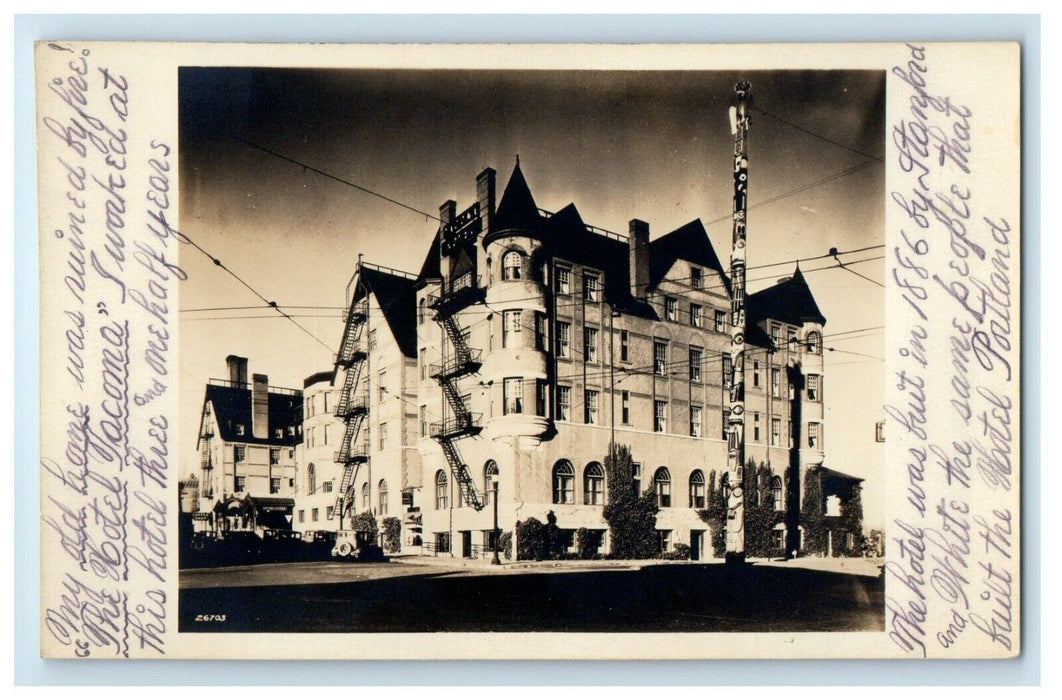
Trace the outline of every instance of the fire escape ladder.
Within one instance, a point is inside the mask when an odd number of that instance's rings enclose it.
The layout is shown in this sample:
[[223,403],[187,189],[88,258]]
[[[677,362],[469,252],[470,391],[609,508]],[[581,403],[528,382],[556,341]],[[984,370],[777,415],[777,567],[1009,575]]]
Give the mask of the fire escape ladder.
[[345,468],[339,486],[339,494],[336,500],[335,513],[341,524],[347,508],[352,501],[351,493],[360,464],[368,459],[367,448],[359,438],[368,409],[367,391],[361,390],[361,380],[367,354],[363,340],[367,316],[363,309],[355,307],[351,309],[341,348],[336,360],[336,366],[345,368],[344,382],[333,415],[344,420],[345,425],[338,451],[334,454],[334,461]]

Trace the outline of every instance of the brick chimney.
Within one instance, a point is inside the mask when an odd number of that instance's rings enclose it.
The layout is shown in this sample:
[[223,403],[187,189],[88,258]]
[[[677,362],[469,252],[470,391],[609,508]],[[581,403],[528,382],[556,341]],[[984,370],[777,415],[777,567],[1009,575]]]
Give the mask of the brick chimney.
[[269,438],[269,421],[268,376],[261,374],[254,374],[252,385],[252,434],[255,438],[264,439]]
[[230,382],[238,386],[247,384],[247,358],[241,357],[234,355],[229,355],[226,359]]
[[476,178],[477,193],[480,215],[483,221],[483,232],[489,232],[492,221],[496,208],[496,171],[488,167],[481,172]]
[[637,298],[645,298],[649,280],[650,261],[649,256],[649,223],[633,218],[629,223],[630,272],[631,294]]

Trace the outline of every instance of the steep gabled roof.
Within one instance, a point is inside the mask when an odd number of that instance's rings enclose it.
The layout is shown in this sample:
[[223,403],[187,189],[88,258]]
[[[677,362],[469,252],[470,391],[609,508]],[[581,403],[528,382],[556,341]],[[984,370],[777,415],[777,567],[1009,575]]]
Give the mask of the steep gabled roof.
[[[302,392],[282,393],[268,392],[268,414],[269,430],[266,438],[257,438],[253,435],[252,416],[252,392],[250,388],[227,385],[207,384],[203,406],[211,404],[222,441],[275,446],[293,447],[298,440],[298,431],[292,435],[288,427],[298,427],[301,422],[301,412]],[[236,425],[243,425],[244,435],[238,435],[236,431]],[[276,437],[276,430],[283,430],[282,437]]]
[[417,286],[420,286],[429,280],[438,279],[442,278],[441,268],[440,231],[436,233],[426,255],[417,278]]
[[648,290],[654,290],[664,278],[675,262],[681,259],[700,266],[718,271],[727,285],[727,294],[729,294],[729,280],[700,219],[696,219],[661,237],[650,242],[650,276]]
[[360,270],[359,290],[355,295],[355,300],[360,299],[363,289],[367,289],[375,296],[390,329],[404,355],[411,358],[416,357],[416,280],[410,277],[392,274],[376,268],[363,265]]
[[498,231],[511,228],[522,228],[535,227],[540,223],[541,219],[537,206],[517,160],[514,170],[505,189],[492,222],[492,228]]
[[773,319],[798,326],[807,321],[814,322],[824,325],[826,322],[802,273],[797,265],[794,275],[789,279],[752,295],[748,296],[748,324],[751,326],[767,319]]

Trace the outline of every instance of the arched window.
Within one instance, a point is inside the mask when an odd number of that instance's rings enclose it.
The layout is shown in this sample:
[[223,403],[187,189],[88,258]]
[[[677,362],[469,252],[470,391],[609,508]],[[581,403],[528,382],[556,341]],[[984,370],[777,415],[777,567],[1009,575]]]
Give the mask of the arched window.
[[381,479],[378,484],[379,514],[382,515],[387,515],[388,509],[388,486],[386,480]]
[[503,274],[502,280],[519,280],[522,276],[522,256],[520,252],[513,250],[505,253],[502,259]]
[[483,494],[482,502],[486,506],[491,504],[491,500],[494,496],[494,483],[498,475],[498,468],[495,461],[489,460],[484,467]]
[[364,510],[369,510],[371,505],[370,498],[370,487],[367,481],[362,487],[362,506]]
[[771,497],[773,501],[774,510],[779,511],[784,510],[783,495],[783,488],[782,479],[778,476],[773,476],[770,483],[771,489]]
[[702,470],[696,469],[691,473],[689,481],[689,503],[691,508],[701,509],[705,508],[705,480]]
[[821,335],[816,331],[812,331],[807,334],[806,343],[807,352],[811,354],[821,354]]
[[418,317],[418,326],[424,323],[426,316],[426,300],[422,298],[419,302]]
[[659,467],[654,474],[654,489],[656,496],[657,505],[660,507],[671,507],[671,477],[667,467]]
[[600,463],[596,462],[591,462],[586,467],[584,471],[584,502],[588,505],[604,505],[604,472]]
[[316,481],[316,469],[314,463],[309,463],[307,471],[307,494],[314,494],[317,488]]
[[442,470],[438,470],[435,479],[435,505],[437,510],[446,510],[448,507],[448,481],[446,473]]
[[570,462],[566,460],[562,460],[557,462],[553,470],[553,502],[556,504],[574,504],[574,470]]

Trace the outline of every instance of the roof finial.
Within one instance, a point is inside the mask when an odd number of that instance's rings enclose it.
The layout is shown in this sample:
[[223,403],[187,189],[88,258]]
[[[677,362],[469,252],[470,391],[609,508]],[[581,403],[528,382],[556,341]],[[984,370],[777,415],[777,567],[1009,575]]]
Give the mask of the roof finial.
[[519,166],[520,162],[520,158],[518,152],[516,155],[516,166]]

